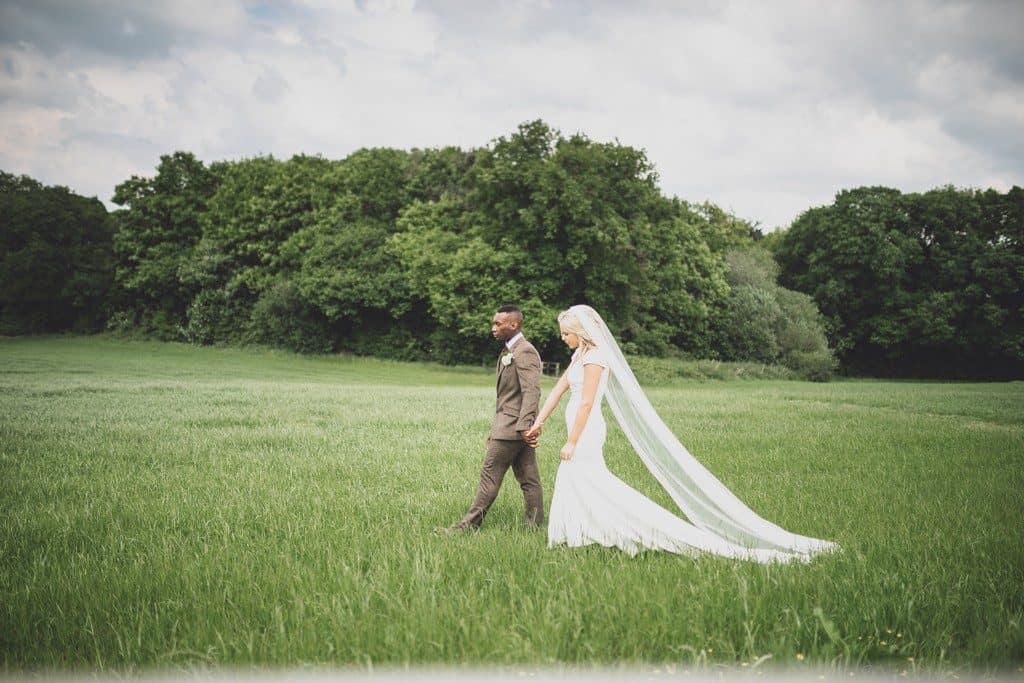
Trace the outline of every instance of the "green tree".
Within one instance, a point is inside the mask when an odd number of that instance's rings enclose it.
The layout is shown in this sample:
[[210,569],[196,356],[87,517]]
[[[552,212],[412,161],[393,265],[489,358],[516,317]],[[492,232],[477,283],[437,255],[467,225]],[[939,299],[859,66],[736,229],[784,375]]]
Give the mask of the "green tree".
[[206,264],[191,277],[204,288],[223,286],[231,296],[251,303],[264,291],[277,281],[282,266],[281,247],[292,235],[311,223],[315,212],[329,201],[332,193],[323,181],[330,178],[333,163],[318,157],[296,156],[284,162],[268,157],[258,157],[216,166],[220,181],[217,191],[210,199],[207,212],[203,215],[200,253]]
[[409,201],[438,201],[442,199],[464,199],[469,192],[468,174],[475,161],[476,153],[449,146],[439,149],[414,150],[410,155],[407,170],[408,181],[405,188]]
[[116,186],[113,201],[124,208],[115,212],[116,226],[114,249],[117,259],[116,280],[123,293],[119,305],[146,329],[163,338],[175,337],[185,321],[186,310],[198,290],[194,284],[181,277],[180,271],[189,266],[202,235],[201,218],[207,209],[207,203],[218,187],[218,177],[190,152],[177,152],[162,157],[154,178],[134,177]]
[[348,195],[331,209],[319,212],[311,225],[294,234],[282,247],[282,255],[297,293],[317,309],[330,322],[339,347],[357,352],[404,358],[418,358],[424,354],[425,344],[412,330],[417,324],[410,316],[417,317],[416,303],[409,293],[406,277],[396,256],[386,248],[389,237],[398,229],[393,222],[361,216],[356,197]]
[[1021,273],[1024,266],[1021,238],[1020,188],[1015,188],[1005,195],[949,187],[907,196],[888,188],[861,188],[840,193],[832,205],[805,211],[782,237],[776,251],[785,284],[812,296],[825,316],[830,336],[846,368],[856,372],[934,376],[1016,376],[1024,370]]
[[360,216],[370,219],[393,222],[409,200],[407,188],[410,178],[410,155],[406,151],[386,148],[375,148],[357,150],[334,168],[335,177],[340,190],[358,199]]
[[93,331],[101,327],[105,319],[113,282],[112,223],[106,210],[96,198],[82,197],[61,186],[48,187],[28,177],[0,172],[0,334],[25,334],[68,330]]
[[748,247],[759,241],[763,237],[756,224],[738,217],[726,211],[712,202],[706,201],[699,205],[690,205],[691,210],[704,219],[702,223],[702,234],[710,249],[714,252],[723,252]]
[[388,252],[396,258],[404,275],[407,291],[414,301],[422,302],[432,324],[421,325],[420,330],[427,345],[426,352],[436,359],[447,362],[478,361],[493,355],[493,341],[489,340],[490,319],[495,309],[503,303],[511,301],[520,303],[528,321],[542,322],[531,334],[531,338],[552,340],[553,332],[544,333],[543,320],[547,317],[553,321],[554,312],[528,296],[529,284],[510,279],[515,258],[512,252],[491,246],[476,231],[461,225],[460,210],[456,203],[447,200],[442,202],[414,203],[404,212],[398,223],[399,230],[388,240]]
[[[212,165],[219,180],[216,193],[210,198],[201,222],[202,236],[181,276],[197,293],[188,312],[187,337],[204,344],[216,341],[239,341],[261,333],[249,322],[254,307],[263,295],[278,284],[287,273],[290,264],[282,253],[283,245],[297,232],[311,224],[318,212],[334,199],[338,186],[332,172],[336,163],[312,156],[296,156],[285,162],[266,156]],[[292,290],[285,288],[275,294],[275,304],[264,308],[264,312],[280,310],[281,294]]]
[[[516,284],[521,300],[543,301],[555,307],[586,302],[600,310],[631,351],[662,353],[675,346],[695,348],[713,302],[726,291],[721,260],[712,254],[701,236],[700,216],[660,197],[655,171],[643,151],[620,145],[595,143],[578,134],[566,139],[541,121],[524,124],[509,138],[497,138],[491,150],[481,150],[469,175],[473,187],[467,198],[468,222],[481,242],[502,253],[509,264],[507,280]],[[562,352],[557,345],[541,349],[549,354]]]

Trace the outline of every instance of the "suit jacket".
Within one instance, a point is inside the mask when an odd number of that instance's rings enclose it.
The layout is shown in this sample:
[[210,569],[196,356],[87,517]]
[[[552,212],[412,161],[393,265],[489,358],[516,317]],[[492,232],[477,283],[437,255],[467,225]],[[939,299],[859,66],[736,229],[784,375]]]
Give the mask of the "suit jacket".
[[[540,393],[541,359],[533,345],[523,337],[509,350],[503,350],[499,357],[496,369],[496,408],[490,435],[491,439],[510,440],[520,440],[520,433],[530,428],[537,416]],[[503,360],[507,354],[511,354],[510,362],[506,365]]]

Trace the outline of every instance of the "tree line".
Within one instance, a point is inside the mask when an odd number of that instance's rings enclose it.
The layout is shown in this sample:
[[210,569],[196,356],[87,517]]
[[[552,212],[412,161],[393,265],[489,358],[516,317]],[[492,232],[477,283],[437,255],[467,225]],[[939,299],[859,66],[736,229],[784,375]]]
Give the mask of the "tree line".
[[154,177],[132,177],[116,187],[109,214],[100,202],[26,178],[0,173],[0,334],[110,330],[203,344],[264,343],[306,352],[344,351],[395,358],[477,363],[494,355],[488,320],[498,304],[516,302],[525,310],[530,336],[547,359],[564,357],[554,320],[558,311],[574,303],[589,303],[602,312],[629,354],[757,361],[786,365],[807,378],[826,379],[837,366],[847,373],[1020,377],[1024,356],[1021,339],[1024,203],[1020,187],[1005,194],[945,188],[918,195],[867,187],[840,193],[832,206],[808,210],[787,230],[767,235],[711,203],[695,204],[662,195],[654,168],[641,149],[562,134],[535,120],[479,149],[361,149],[341,161],[301,155],[284,161],[267,156],[205,164],[187,151],[162,156]]
[[966,377],[1024,377],[1024,189],[1015,186],[1007,192],[964,190],[947,187],[909,195],[885,187],[866,187],[838,193],[832,205],[806,210],[779,239],[775,253],[781,268],[781,284],[811,294],[824,316],[830,341],[849,372],[884,375]]

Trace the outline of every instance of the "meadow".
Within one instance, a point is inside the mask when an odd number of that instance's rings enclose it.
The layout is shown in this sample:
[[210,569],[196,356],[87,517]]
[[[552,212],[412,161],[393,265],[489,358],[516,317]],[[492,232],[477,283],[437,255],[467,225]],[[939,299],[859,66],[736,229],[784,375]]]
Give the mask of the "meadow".
[[[772,566],[647,552],[633,559],[613,549],[547,549],[545,535],[522,528],[522,498],[510,475],[481,533],[439,538],[431,529],[459,520],[475,491],[495,390],[491,371],[333,356],[306,357],[273,351],[64,337],[0,340],[0,661],[5,672],[41,669],[127,671],[167,667],[485,665],[631,665],[683,667],[878,669],[913,672],[1020,671],[1024,653],[1024,384],[666,380],[650,388],[651,400],[685,445],[752,508],[787,529],[840,542],[843,551],[799,566]],[[606,452],[609,465],[622,478],[672,510],[671,503],[613,427]],[[546,501],[550,500],[564,425],[552,419],[539,451]]]

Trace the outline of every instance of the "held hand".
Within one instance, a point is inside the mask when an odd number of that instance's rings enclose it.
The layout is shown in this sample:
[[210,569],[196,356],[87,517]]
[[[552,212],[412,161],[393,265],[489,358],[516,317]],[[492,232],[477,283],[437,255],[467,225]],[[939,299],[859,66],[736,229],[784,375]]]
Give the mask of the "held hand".
[[560,458],[563,460],[569,460],[573,457],[575,448],[575,444],[566,443],[562,448],[560,452]]
[[523,433],[523,440],[527,442],[530,438],[536,440],[539,436],[541,434],[543,423],[539,422],[533,424],[527,431]]

